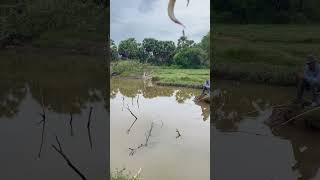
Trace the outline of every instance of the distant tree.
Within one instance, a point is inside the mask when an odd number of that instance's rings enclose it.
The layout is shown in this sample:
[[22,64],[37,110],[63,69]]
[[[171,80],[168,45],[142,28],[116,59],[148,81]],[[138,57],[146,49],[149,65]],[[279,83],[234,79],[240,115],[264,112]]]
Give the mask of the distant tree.
[[156,48],[153,53],[154,57],[156,58],[157,64],[170,64],[170,61],[173,56],[176,49],[175,43],[172,41],[158,41],[156,47]]
[[118,48],[119,56],[120,54],[122,58],[127,59],[134,59],[138,58],[139,46],[139,45],[135,39],[136,38],[129,38],[129,39],[121,41],[119,44]]
[[209,65],[210,55],[210,33],[211,32],[207,33],[208,34],[204,36],[199,44],[199,46],[205,53],[205,64],[208,65]]
[[114,61],[118,60],[118,56],[119,56],[117,47],[113,40],[111,38],[110,45],[111,59],[113,61]]
[[195,44],[196,43],[192,40],[190,40],[184,35],[182,36],[178,39],[177,48],[178,51],[185,48],[190,48],[194,46]]

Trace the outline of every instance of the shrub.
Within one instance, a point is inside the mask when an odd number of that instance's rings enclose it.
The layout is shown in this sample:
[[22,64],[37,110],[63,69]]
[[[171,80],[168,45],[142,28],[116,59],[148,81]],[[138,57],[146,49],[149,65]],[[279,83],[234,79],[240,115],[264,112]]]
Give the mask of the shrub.
[[173,58],[175,65],[181,66],[183,68],[198,68],[205,63],[206,54],[205,53],[202,49],[198,48],[185,48],[176,53],[174,57]]

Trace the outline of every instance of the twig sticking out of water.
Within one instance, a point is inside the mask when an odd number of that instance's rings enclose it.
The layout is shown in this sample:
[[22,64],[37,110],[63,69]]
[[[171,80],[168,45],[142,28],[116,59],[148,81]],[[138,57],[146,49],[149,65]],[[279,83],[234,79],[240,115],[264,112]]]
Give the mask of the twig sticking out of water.
[[151,136],[152,130],[154,125],[153,121],[147,135],[146,136],[146,140],[144,144],[140,144],[137,148],[129,148],[130,151],[129,156],[131,156],[135,154],[137,150],[143,147],[147,147],[148,145],[149,139]]
[[40,159],[42,150],[44,139],[45,130],[46,122],[46,115],[44,105],[44,98],[42,92],[41,93],[41,100],[42,98],[41,102],[42,100],[41,104],[42,108],[42,113],[40,113],[40,115],[42,118],[42,120],[37,124],[42,124],[42,129],[41,142],[39,151],[38,156]]
[[134,121],[128,129],[127,132],[128,135],[130,133],[131,129],[137,120],[138,119],[133,113],[130,109],[128,105],[127,106],[128,111],[132,114],[131,115],[135,117],[135,120]]
[[91,117],[93,109],[93,107],[90,107],[89,115],[88,120],[87,127],[89,140],[90,146],[92,150],[92,145],[91,130]]
[[62,149],[61,143],[60,142],[57,136],[56,135],[56,140],[58,144],[59,148],[57,148],[53,143],[52,146],[54,149],[56,151],[62,156],[67,163],[69,167],[71,167],[82,179],[83,180],[87,180],[87,178],[78,170],[79,169],[75,167],[69,159],[64,153]]
[[135,119],[138,119],[137,116],[136,117],[130,109],[127,103],[127,109]]
[[122,98],[122,112],[124,108],[124,95]]
[[178,129],[176,127],[176,130],[177,134],[176,139],[180,137],[181,137],[181,135]]
[[139,109],[139,94],[137,97],[137,105]]
[[149,140],[149,139],[151,135],[152,130],[154,125],[154,121],[153,123],[152,121],[150,129],[146,137],[145,147],[146,145],[147,147]]
[[73,123],[72,125],[73,119],[73,115],[74,114],[70,113],[70,122],[69,120],[70,130],[71,136],[73,136],[74,135],[73,130]]

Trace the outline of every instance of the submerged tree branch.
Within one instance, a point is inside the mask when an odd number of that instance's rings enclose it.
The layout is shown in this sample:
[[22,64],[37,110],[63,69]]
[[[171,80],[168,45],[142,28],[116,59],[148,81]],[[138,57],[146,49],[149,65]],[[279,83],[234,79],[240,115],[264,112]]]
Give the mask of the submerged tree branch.
[[56,151],[62,156],[67,163],[67,165],[73,169],[82,179],[83,180],[87,180],[87,179],[75,166],[64,153],[62,149],[61,143],[60,142],[57,136],[56,135],[56,140],[58,144],[59,148],[58,148],[54,145],[52,143],[52,146],[54,149]]

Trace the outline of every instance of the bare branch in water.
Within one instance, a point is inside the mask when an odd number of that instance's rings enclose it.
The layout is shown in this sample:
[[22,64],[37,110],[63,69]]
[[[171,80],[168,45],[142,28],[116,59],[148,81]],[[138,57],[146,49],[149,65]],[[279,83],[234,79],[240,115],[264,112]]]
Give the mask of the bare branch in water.
[[122,112],[124,108],[124,95],[122,98]]
[[137,97],[137,105],[139,109],[139,94]]
[[145,146],[147,146],[148,145],[149,139],[150,138],[153,127],[154,123],[152,121],[150,129],[147,136],[146,135],[146,139]]
[[42,147],[43,149],[44,138],[45,132],[46,120],[46,116],[44,104],[44,98],[40,87],[41,100],[42,112],[43,113],[40,113],[41,118],[42,116],[42,120],[37,124],[42,124],[42,128],[41,141],[40,147],[38,155],[39,159],[41,157]]
[[59,146],[59,148],[58,148],[54,145],[52,143],[52,146],[54,149],[56,151],[62,156],[67,163],[69,167],[71,167],[82,179],[83,180],[87,180],[87,179],[75,166],[64,153],[62,149],[61,143],[60,142],[57,136],[56,135],[56,140]]
[[130,109],[127,103],[127,109],[135,119],[135,120],[131,125],[127,131],[127,134],[129,134],[131,130],[131,129],[137,120],[138,119],[133,113]]
[[176,138],[182,137],[181,136],[181,135],[178,129],[176,128],[177,135]]
[[151,136],[152,131],[154,124],[154,123],[153,121],[147,135],[146,136],[146,140],[144,144],[140,144],[137,148],[129,148],[130,151],[129,156],[131,156],[135,154],[137,150],[143,147],[147,147],[148,145],[149,139]]
[[131,129],[137,120],[136,118],[135,120],[131,125],[127,131],[127,134],[129,134],[131,130]]
[[93,107],[90,107],[90,110],[88,120],[87,127],[89,140],[90,146],[92,150],[92,143],[91,130],[90,125],[91,127],[91,118]]
[[133,113],[130,109],[127,103],[127,109],[135,119],[138,119]]
[[73,130],[73,123],[72,125],[73,119],[73,115],[74,114],[70,113],[70,122],[69,120],[70,130],[71,136],[73,136],[74,135]]

